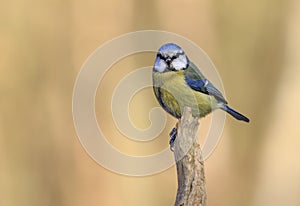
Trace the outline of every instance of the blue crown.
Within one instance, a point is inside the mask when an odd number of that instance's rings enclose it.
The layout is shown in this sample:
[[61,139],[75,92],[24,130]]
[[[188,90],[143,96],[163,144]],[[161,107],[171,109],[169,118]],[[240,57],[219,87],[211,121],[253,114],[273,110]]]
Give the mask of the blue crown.
[[180,49],[182,48],[177,45],[173,43],[166,43],[168,44],[164,44],[164,45],[160,47],[159,52],[167,51],[172,50],[182,50]]

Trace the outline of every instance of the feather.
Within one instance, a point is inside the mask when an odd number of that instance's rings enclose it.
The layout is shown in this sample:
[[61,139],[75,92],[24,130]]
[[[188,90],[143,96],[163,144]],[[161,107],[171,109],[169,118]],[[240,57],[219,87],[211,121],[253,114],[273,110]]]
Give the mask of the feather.
[[241,121],[249,122],[250,120],[246,117],[233,109],[226,105],[224,105],[220,108],[225,111],[231,115],[238,120],[243,120]]
[[214,87],[214,85],[208,80],[204,77],[204,76],[195,65],[194,65],[191,61],[189,66],[185,71],[185,80],[188,86],[195,90],[212,96],[215,97],[218,102],[223,102],[221,103],[227,104],[227,102],[220,91]]

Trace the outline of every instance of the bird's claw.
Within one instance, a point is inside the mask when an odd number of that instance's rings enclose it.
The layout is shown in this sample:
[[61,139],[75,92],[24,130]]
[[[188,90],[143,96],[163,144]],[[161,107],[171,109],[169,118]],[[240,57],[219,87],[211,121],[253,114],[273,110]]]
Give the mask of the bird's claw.
[[177,134],[177,127],[174,127],[169,134],[170,138],[169,145],[170,143],[170,150],[173,151],[174,151],[174,144]]

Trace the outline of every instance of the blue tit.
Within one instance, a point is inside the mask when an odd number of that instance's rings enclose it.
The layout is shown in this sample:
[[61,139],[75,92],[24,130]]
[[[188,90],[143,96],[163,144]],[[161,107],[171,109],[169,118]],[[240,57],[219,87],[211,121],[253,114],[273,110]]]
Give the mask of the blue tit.
[[222,109],[237,119],[242,121],[249,122],[248,118],[228,106],[227,102],[220,91],[214,87],[214,85],[208,80],[205,77],[200,71],[195,64],[190,61],[183,50],[177,44],[169,43],[161,46],[157,54],[153,70],[153,87],[156,98],[164,110],[176,118],[181,118],[182,112],[184,107],[190,107],[192,111],[192,116],[201,118],[205,116],[216,109]]

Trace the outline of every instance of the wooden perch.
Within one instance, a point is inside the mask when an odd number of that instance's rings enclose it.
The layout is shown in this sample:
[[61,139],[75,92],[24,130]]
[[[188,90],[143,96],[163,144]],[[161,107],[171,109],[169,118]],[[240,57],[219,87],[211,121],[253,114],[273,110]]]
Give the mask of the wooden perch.
[[177,136],[174,143],[174,154],[176,162],[177,171],[178,187],[176,199],[175,206],[206,206],[206,184],[204,170],[204,163],[200,146],[198,143],[197,134],[196,136],[199,123],[198,122],[198,118],[193,117],[191,113],[191,109],[186,107],[184,110],[182,117],[178,124]]

